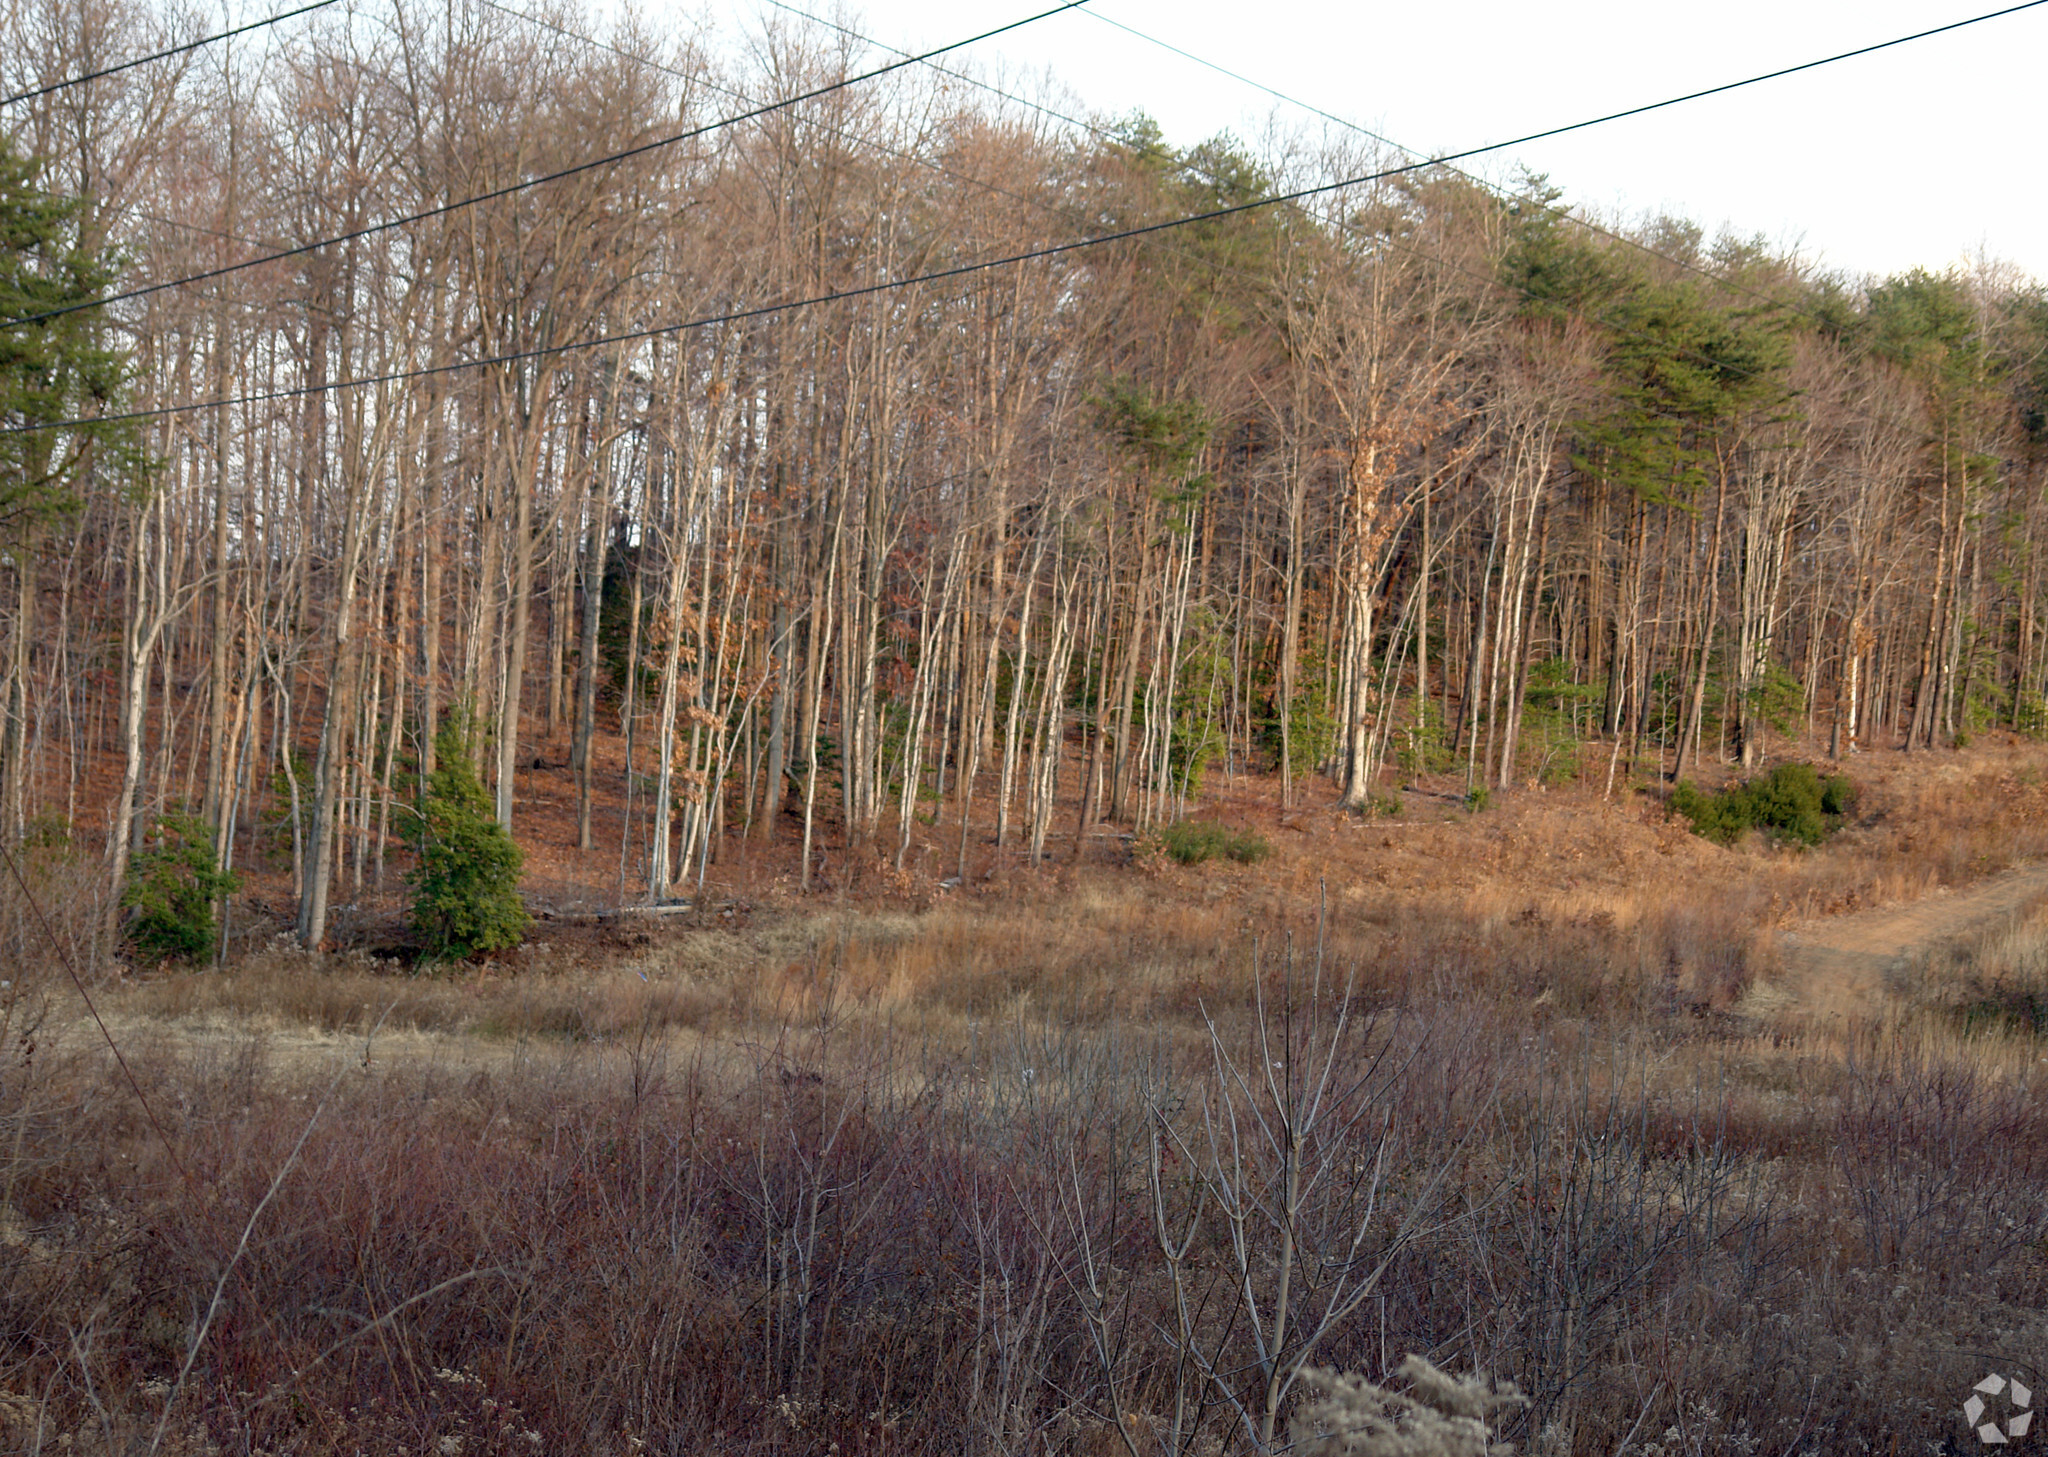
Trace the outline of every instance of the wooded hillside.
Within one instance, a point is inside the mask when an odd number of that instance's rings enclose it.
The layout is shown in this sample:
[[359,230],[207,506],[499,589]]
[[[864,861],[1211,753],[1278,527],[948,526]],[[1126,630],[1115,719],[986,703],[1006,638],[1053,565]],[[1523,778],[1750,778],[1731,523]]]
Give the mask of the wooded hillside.
[[[583,848],[614,851],[629,896],[666,896],[748,837],[802,836],[899,861],[921,816],[965,868],[995,844],[1037,861],[1107,821],[1143,831],[1172,821],[1220,767],[1327,780],[1363,808],[1389,773],[1461,773],[1470,787],[1681,773],[1811,735],[1822,752],[1946,745],[1994,725],[2048,733],[2043,470],[2048,441],[2048,295],[1998,267],[1857,282],[1672,219],[1602,227],[1541,178],[1500,189],[1338,131],[1173,150],[1144,118],[1078,120],[979,84],[955,57],[834,88],[893,59],[827,27],[779,21],[728,48],[553,8],[541,21],[482,3],[314,12],[278,36],[213,45],[0,109],[0,808],[6,833],[105,837],[111,887],[153,822],[182,804],[204,818],[224,864],[245,861],[259,816],[287,823],[301,937],[324,940],[330,893],[408,864],[401,811],[432,767],[434,727],[452,706],[473,713],[499,820],[520,838],[519,780],[538,756],[573,763]],[[177,42],[187,23],[117,0],[10,0],[0,86],[10,97]],[[1202,216],[1310,187],[1301,201]],[[622,737],[623,771],[591,745]]]

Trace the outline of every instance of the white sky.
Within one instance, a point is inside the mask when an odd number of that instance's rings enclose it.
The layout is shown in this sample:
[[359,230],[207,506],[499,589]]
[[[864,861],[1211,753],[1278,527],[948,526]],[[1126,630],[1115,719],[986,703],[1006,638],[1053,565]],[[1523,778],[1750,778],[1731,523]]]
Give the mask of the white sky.
[[[1596,0],[1476,0],[1461,5],[1319,5],[1289,0],[1100,0],[958,54],[1014,75],[1050,72],[1089,109],[1150,112],[1177,146],[1226,130],[1256,140],[1273,125],[1322,127],[1321,121],[1091,18],[1091,9],[1418,150],[1452,152],[1762,73],[2001,8],[1996,0],[1720,0],[1714,6]],[[1612,214],[1670,213],[1792,247],[1824,266],[1855,274],[1949,267],[1981,252],[2048,281],[2048,190],[2041,163],[2048,98],[2048,4],[1921,41],[1463,164],[1499,180],[1522,163],[1564,187],[1567,201]],[[886,44],[919,51],[1033,13],[1033,0],[963,5],[930,0],[849,0],[837,18]],[[831,0],[792,0],[827,15]]]

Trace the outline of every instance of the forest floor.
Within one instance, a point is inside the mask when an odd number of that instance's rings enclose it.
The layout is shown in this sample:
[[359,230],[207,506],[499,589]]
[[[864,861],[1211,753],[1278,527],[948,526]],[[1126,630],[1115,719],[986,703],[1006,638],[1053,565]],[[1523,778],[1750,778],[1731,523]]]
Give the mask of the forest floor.
[[1496,792],[1485,809],[1469,809],[1456,774],[1391,782],[1370,815],[1341,811],[1327,782],[1305,779],[1286,797],[1272,775],[1214,773],[1188,815],[1261,836],[1271,849],[1262,863],[1176,864],[1156,839],[1099,826],[1077,841],[1072,807],[1063,803],[1044,864],[997,844],[984,804],[964,838],[948,804],[902,842],[850,848],[836,823],[818,825],[811,892],[800,892],[801,823],[786,815],[770,834],[731,833],[703,875],[651,910],[631,854],[620,849],[629,807],[600,799],[593,851],[576,849],[573,783],[554,754],[523,755],[515,814],[535,928],[525,945],[486,964],[410,981],[389,976],[409,965],[401,860],[338,894],[326,978],[308,983],[305,954],[289,947],[290,867],[274,836],[257,842],[235,909],[230,963],[223,977],[139,976],[118,999],[140,1017],[248,1010],[334,1032],[393,986],[401,1026],[455,1032],[510,1023],[611,1036],[659,999],[661,1024],[707,1031],[762,1025],[828,994],[879,1018],[940,1014],[967,1024],[1020,1007],[1091,1022],[1161,1011],[1185,1016],[1253,957],[1317,943],[1388,991],[1462,976],[1558,1010],[1609,1005],[1624,986],[1642,1009],[1708,1019],[1723,1028],[1876,1017],[1899,998],[1906,967],[2048,899],[2048,746],[2000,735],[1960,752],[1862,754],[1847,766],[1860,798],[1844,831],[1812,851],[1754,836],[1729,849],[1702,840],[1666,812],[1662,785],[1641,781]]

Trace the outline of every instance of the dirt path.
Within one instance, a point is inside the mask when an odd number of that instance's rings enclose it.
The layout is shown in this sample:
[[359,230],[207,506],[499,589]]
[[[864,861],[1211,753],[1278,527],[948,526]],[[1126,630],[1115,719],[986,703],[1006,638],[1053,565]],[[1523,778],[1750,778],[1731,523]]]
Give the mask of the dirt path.
[[2015,867],[1963,892],[1941,891],[1908,904],[1801,923],[1780,935],[1785,971],[1780,984],[1765,995],[1783,1006],[1834,1014],[1872,1007],[1895,988],[1895,978],[1906,969],[1914,955],[2018,912],[2048,892],[2048,862]]

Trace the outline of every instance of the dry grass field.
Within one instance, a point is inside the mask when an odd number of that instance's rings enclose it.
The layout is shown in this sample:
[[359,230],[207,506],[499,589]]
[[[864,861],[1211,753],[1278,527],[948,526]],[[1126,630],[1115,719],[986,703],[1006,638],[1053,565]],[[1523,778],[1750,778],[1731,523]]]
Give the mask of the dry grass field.
[[[1553,1454],[1922,1453],[1974,1445],[1961,1402],[1990,1369],[2034,1381],[2048,1344],[2048,750],[2015,741],[1951,754],[1862,758],[1854,823],[1819,850],[1695,839],[1646,791],[1530,790],[1477,813],[1425,783],[1365,820],[1311,802],[1283,815],[1270,782],[1224,784],[1200,814],[1270,840],[1264,862],[1179,865],[1152,844],[1109,841],[1036,870],[988,856],[952,888],[933,869],[839,866],[831,892],[796,897],[785,864],[728,862],[690,914],[542,920],[524,948],[494,963],[422,974],[389,956],[370,906],[353,947],[311,956],[248,924],[223,970],[86,975],[96,1019],[17,890],[0,920],[0,1449],[30,1453],[1244,1453],[1309,1443],[1318,1368],[1394,1383],[1405,1356],[1514,1381],[1529,1400],[1498,1418],[1517,1450]],[[86,869],[45,856],[29,872],[59,944],[90,941]]]

